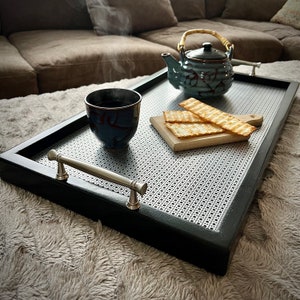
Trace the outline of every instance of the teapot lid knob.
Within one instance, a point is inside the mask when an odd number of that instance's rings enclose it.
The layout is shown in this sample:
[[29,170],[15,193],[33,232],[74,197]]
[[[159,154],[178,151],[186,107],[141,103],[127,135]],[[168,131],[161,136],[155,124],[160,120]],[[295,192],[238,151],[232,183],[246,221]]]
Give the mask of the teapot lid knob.
[[209,42],[205,42],[201,45],[204,47],[204,51],[207,52],[211,52],[212,50],[212,44]]

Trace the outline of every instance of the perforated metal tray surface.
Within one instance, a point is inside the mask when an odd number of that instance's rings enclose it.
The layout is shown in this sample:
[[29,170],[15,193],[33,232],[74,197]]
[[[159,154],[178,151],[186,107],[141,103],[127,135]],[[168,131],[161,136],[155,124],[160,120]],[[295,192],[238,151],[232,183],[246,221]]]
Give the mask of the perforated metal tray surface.
[[[262,126],[246,141],[178,152],[173,152],[150,123],[150,117],[162,115],[163,110],[179,109],[178,103],[187,98],[182,92],[172,87],[168,81],[166,70],[162,70],[145,81],[132,88],[143,94],[139,127],[127,151],[111,151],[104,149],[89,128],[83,105],[83,112],[24,143],[0,155],[1,178],[15,184],[75,211],[100,220],[112,227],[140,240],[218,274],[225,274],[248,209],[254,196],[293,101],[299,84],[236,74],[232,88],[221,98],[205,102],[231,114],[256,114],[263,115],[264,119]],[[47,159],[47,152],[53,148],[61,154],[87,163],[105,168],[134,180],[148,183],[147,193],[141,199],[141,208],[136,211],[129,210],[126,206],[129,194],[129,189],[89,175],[65,165],[70,177],[66,183],[55,179],[57,163]]]
[[[180,109],[178,103],[185,98],[180,91],[172,87],[168,82],[164,81],[143,95],[141,117],[138,130],[130,145],[129,149],[125,151],[111,151],[104,149],[87,126],[60,141],[52,146],[60,153],[87,163],[105,168],[127,177],[148,183],[148,189],[141,202],[171,215],[214,231],[219,231],[224,217],[228,211],[258,151],[263,140],[271,125],[285,92],[282,88],[270,87],[244,82],[235,82],[233,88],[221,99],[208,102],[227,112],[234,114],[260,114],[264,116],[263,124],[259,130],[253,133],[248,142],[243,142],[221,145],[177,153],[173,152],[150,124],[149,120],[151,116],[161,115],[163,110]],[[67,166],[69,174],[114,192],[124,195],[128,195],[128,189],[92,176]],[[50,148],[44,151],[34,158],[40,164],[56,168],[56,162],[48,161],[47,154]]]

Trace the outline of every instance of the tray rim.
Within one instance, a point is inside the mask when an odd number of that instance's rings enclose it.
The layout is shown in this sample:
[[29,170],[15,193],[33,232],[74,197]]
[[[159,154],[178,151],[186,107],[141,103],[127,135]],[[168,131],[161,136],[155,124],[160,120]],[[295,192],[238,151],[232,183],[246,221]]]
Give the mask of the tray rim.
[[[285,88],[286,92],[275,117],[276,121],[267,134],[260,148],[264,148],[254,158],[261,166],[258,173],[256,164],[252,163],[245,178],[235,198],[242,199],[248,198],[242,201],[233,201],[229,211],[225,216],[222,225],[222,230],[216,232],[157,210],[145,204],[137,211],[131,211],[126,208],[127,197],[122,196],[95,186],[78,178],[71,178],[66,182],[60,182],[55,179],[56,170],[41,165],[29,158],[49,145],[50,139],[52,144],[60,138],[88,124],[85,111],[78,114],[46,130],[32,138],[0,154],[0,172],[3,179],[74,211],[86,215],[86,212],[82,213],[82,205],[72,204],[58,201],[54,199],[58,191],[75,197],[73,190],[89,197],[94,201],[101,199],[101,203],[93,204],[97,207],[101,204],[102,210],[98,218],[105,224],[155,247],[219,274],[225,274],[236,242],[246,220],[246,215],[262,178],[266,166],[272,154],[285,120],[293,103],[293,99],[299,85],[298,83],[256,76],[252,77],[244,74],[236,73],[234,78],[238,80]],[[143,94],[157,84],[167,79],[167,70],[165,68],[138,83],[130,87]],[[195,244],[195,248],[207,246],[207,250],[200,251],[207,260],[207,264],[203,259],[193,258],[183,252],[186,247],[182,246],[177,246],[173,243],[178,236],[182,241],[186,241],[187,246]],[[141,221],[148,225],[146,232],[152,235],[151,230],[158,229],[163,226],[163,232],[154,234],[150,241],[144,236],[145,231],[135,228]],[[133,224],[124,224],[121,220],[117,226],[114,222],[116,216],[130,216]],[[21,178],[15,178],[14,172],[18,170],[31,177],[28,184]],[[174,251],[168,249],[167,242],[162,241],[163,234],[170,233],[170,243],[175,247]],[[46,191],[42,189],[48,182],[57,192]],[[106,212],[107,207],[112,207],[113,213]],[[224,254],[225,260],[218,259],[219,254]],[[94,216],[86,216],[94,219]],[[156,236],[159,242],[155,241]]]

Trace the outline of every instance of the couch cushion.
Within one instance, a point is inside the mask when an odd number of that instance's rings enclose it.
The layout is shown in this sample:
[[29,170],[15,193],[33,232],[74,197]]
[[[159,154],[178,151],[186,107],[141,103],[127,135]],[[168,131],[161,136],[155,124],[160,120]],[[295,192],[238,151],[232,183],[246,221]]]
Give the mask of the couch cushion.
[[201,19],[205,18],[205,1],[203,0],[171,0],[172,7],[176,16],[179,22],[180,21],[196,19]]
[[275,22],[287,25],[290,25],[298,29],[300,29],[300,0],[288,0],[280,10],[272,17],[271,22]]
[[271,35],[275,37],[280,40],[284,39],[285,37],[289,37],[300,36],[300,30],[298,30],[290,26],[269,22],[262,22],[247,20],[231,19],[215,18],[214,20],[218,22],[222,22],[222,23],[236,27],[238,27],[250,29],[266,33]]
[[0,0],[0,19],[2,23],[2,32],[6,35],[15,32],[40,29],[92,29],[92,25],[89,16],[85,2],[85,0],[25,0]]
[[218,18],[214,19],[214,20],[233,26],[244,28],[251,29],[266,33],[275,37],[280,40],[284,47],[283,52],[283,56],[279,59],[287,59],[292,60],[299,59],[300,55],[300,31],[290,26],[286,25],[269,22],[261,22],[245,20],[226,19]]
[[43,31],[36,31],[15,33],[9,37],[11,41],[20,51],[22,55],[36,70],[39,84],[40,92],[51,92],[57,90],[62,90],[92,83],[99,83],[150,74],[157,71],[165,66],[160,54],[165,51],[174,53],[175,51],[167,47],[159,45],[131,36],[117,36],[113,35],[97,36],[93,31],[81,30],[47,30]]
[[4,36],[0,36],[0,57],[6,59],[1,59],[0,68],[0,98],[10,98],[18,96],[24,96],[30,94],[34,94],[38,93],[37,80],[36,74],[32,67],[27,63],[14,46],[10,44],[8,40]]
[[286,60],[300,60],[300,36],[296,36],[298,37],[288,37],[284,38],[281,42],[282,42],[284,46],[283,55],[283,59]]
[[[235,47],[234,54],[234,58],[252,61],[270,62],[278,60],[281,55],[283,46],[277,39],[267,34],[253,30],[236,27],[210,20],[197,20],[184,22],[180,22],[177,26],[161,30],[157,30],[140,34],[139,36],[153,42],[160,43],[169,47],[176,49],[183,33],[187,30],[198,28],[205,28],[214,30],[229,40]],[[213,36],[205,34],[196,34],[188,36],[186,43],[186,50],[200,48],[203,42],[211,42],[215,48],[225,51],[224,46]]]
[[208,19],[221,16],[222,13],[225,7],[226,0],[205,0],[206,16],[207,20]]
[[284,4],[287,0],[227,0],[225,6],[222,16],[222,18],[241,19],[250,20],[265,21],[269,21],[274,15]]
[[122,35],[133,34],[146,31],[175,25],[178,23],[171,5],[170,0],[141,0],[137,1],[127,0],[108,0],[104,2],[103,0],[86,0],[91,19],[93,23],[96,33],[100,35],[107,34],[118,34]]

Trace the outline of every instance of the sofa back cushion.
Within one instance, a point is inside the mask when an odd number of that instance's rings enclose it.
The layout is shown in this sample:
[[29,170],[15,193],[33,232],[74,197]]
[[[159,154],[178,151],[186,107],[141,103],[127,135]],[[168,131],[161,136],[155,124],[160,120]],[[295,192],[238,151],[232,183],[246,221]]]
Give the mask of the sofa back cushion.
[[100,35],[109,34],[117,34],[121,35],[134,34],[146,31],[172,26],[177,24],[177,19],[171,5],[170,0],[140,0],[136,1],[130,0],[86,0],[89,13],[96,33]]
[[92,25],[87,10],[85,0],[25,0],[0,0],[0,19],[2,23],[2,33],[8,35],[15,32],[24,31],[44,29],[92,29]]
[[176,16],[178,20],[179,21],[183,21],[197,19],[201,19],[205,18],[205,0],[171,0],[172,7]]
[[222,15],[223,18],[234,19],[241,19],[261,21],[269,21],[280,8],[285,4],[286,0],[227,0],[226,2],[224,11]]
[[[216,17],[220,17],[225,7],[226,0],[205,0],[206,14],[206,18],[208,19]],[[248,0],[250,1],[252,0]]]

